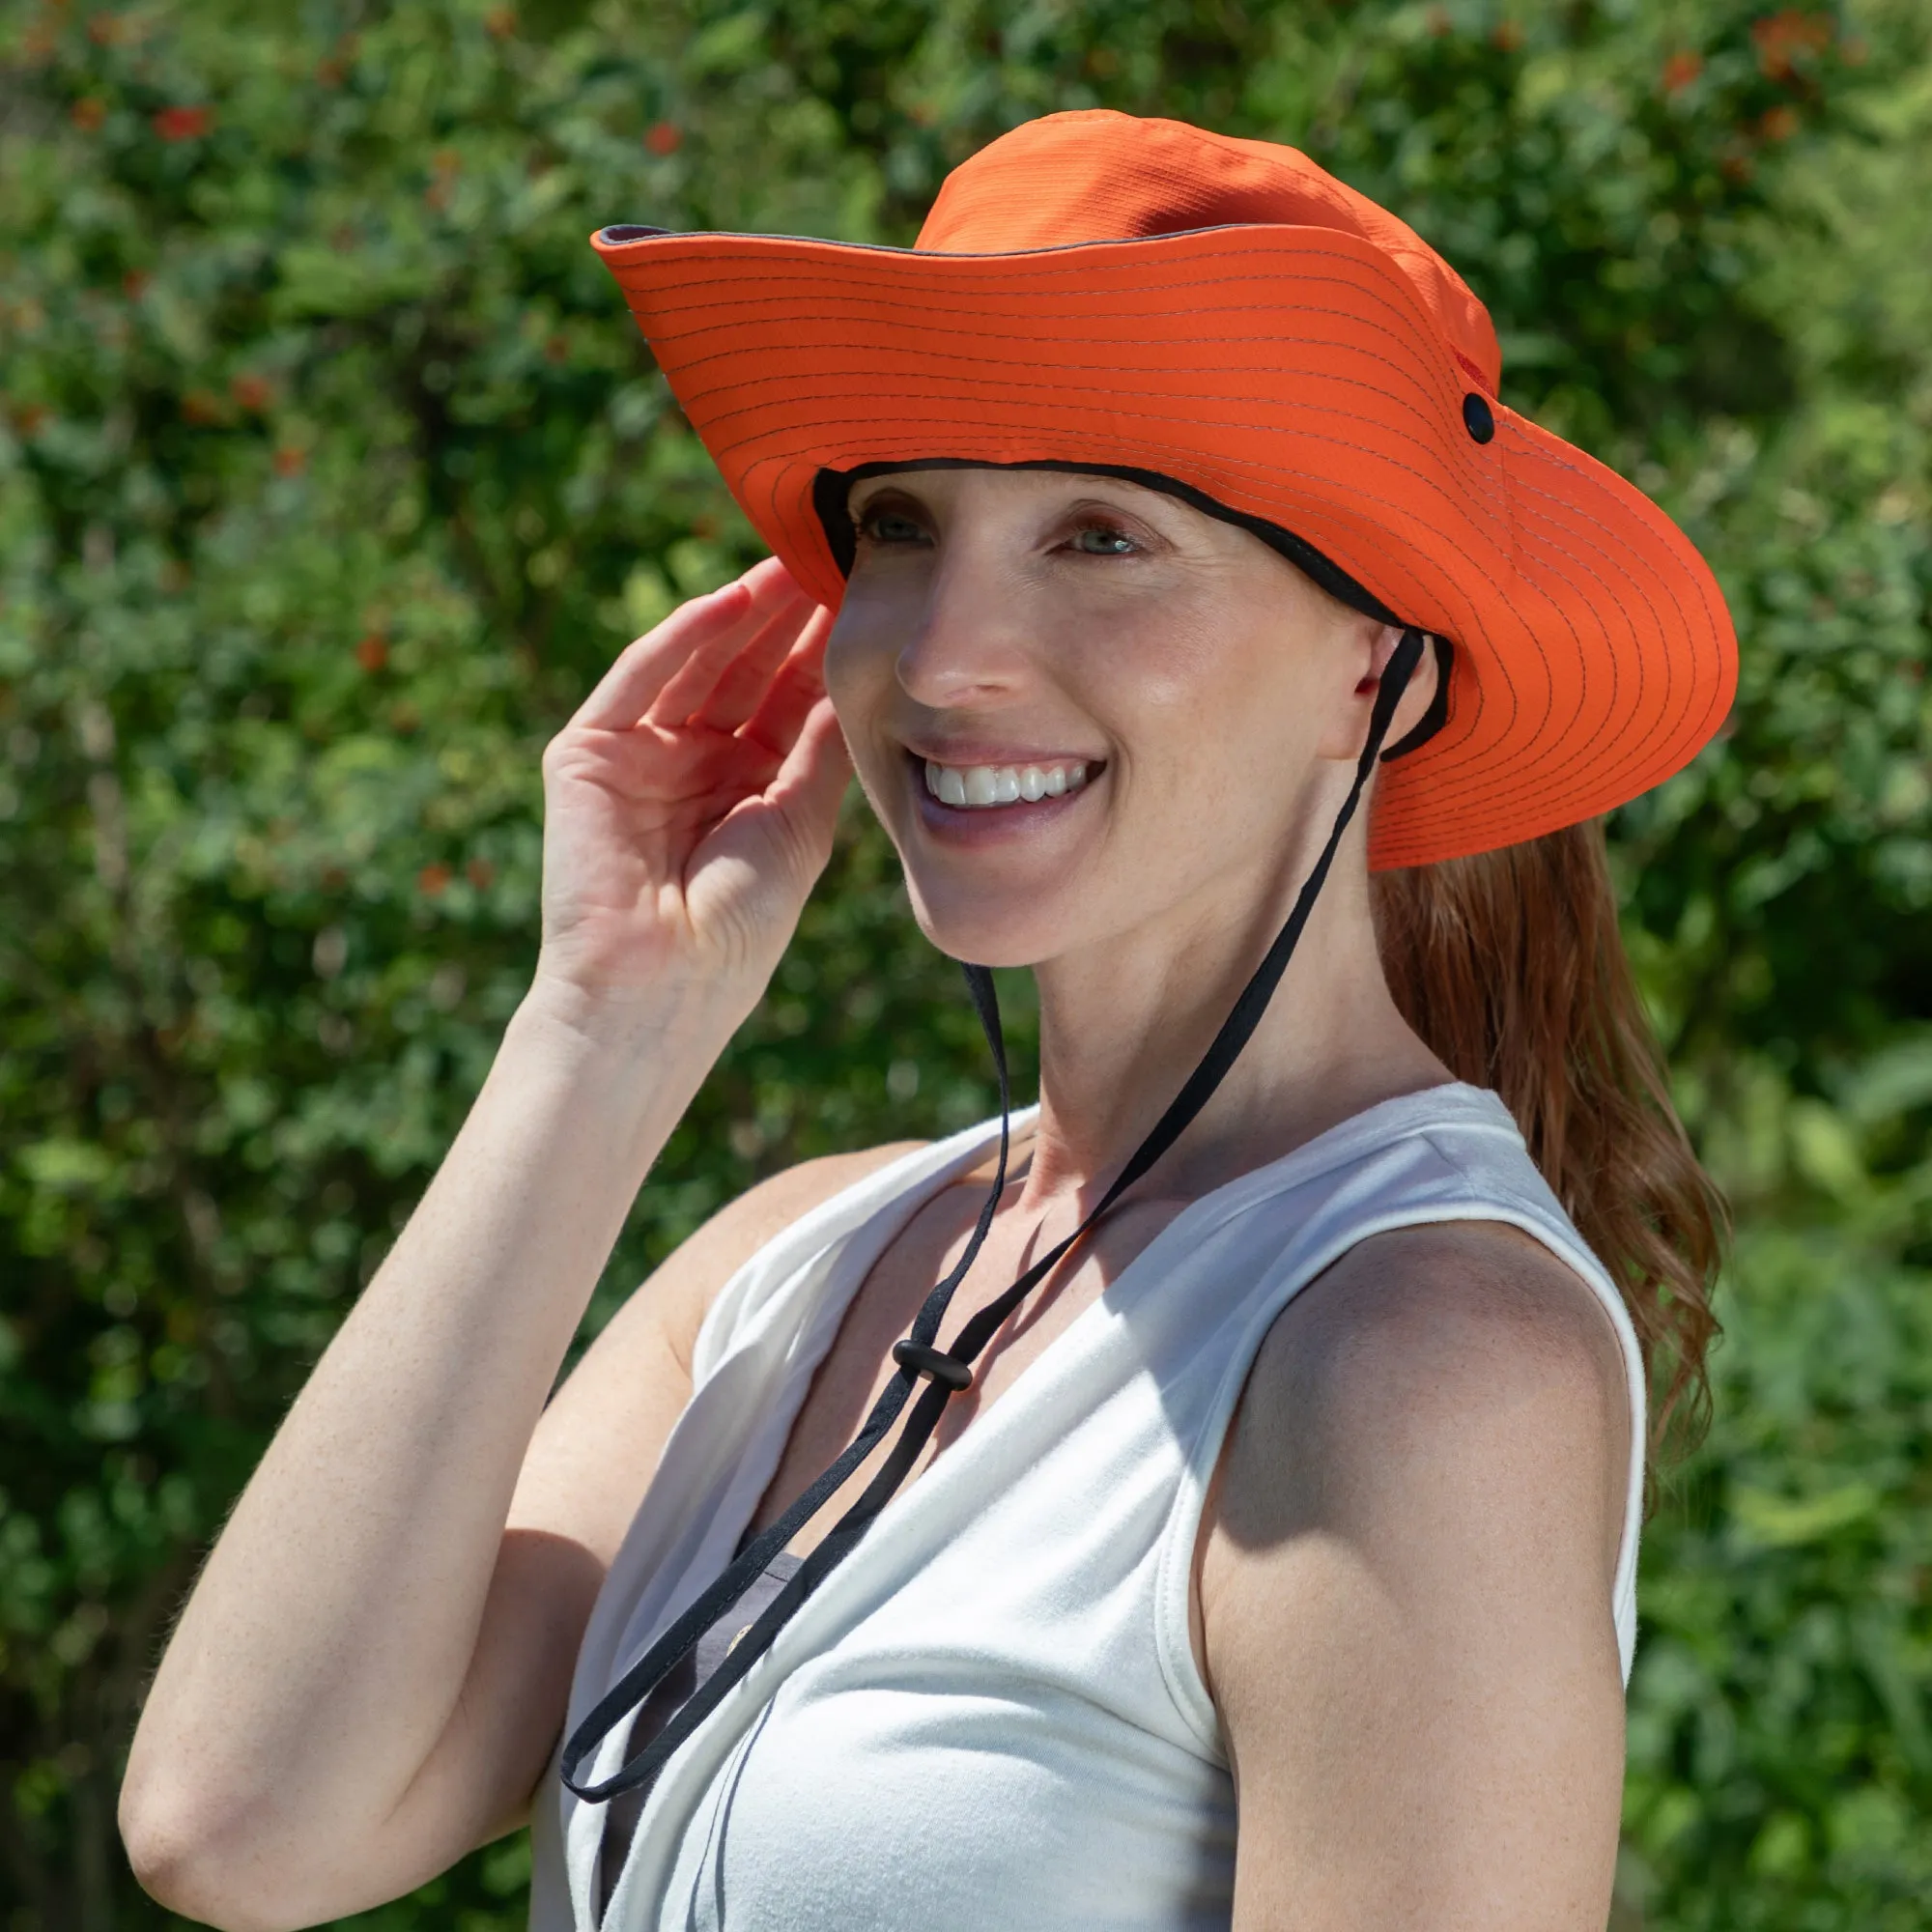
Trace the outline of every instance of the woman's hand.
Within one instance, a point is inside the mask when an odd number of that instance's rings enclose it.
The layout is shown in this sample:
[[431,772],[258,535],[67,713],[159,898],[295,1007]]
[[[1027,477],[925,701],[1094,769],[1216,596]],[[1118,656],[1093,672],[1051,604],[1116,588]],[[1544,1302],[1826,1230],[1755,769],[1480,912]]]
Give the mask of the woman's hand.
[[[827,853],[847,766],[819,673],[828,623],[776,562],[683,609],[626,651],[548,753],[542,995],[521,1008],[458,1140],[397,1243],[328,1348],[227,1523],[173,1636],[145,1707],[123,1795],[123,1826],[143,1882],[185,1915],[229,1926],[311,1926],[405,1892],[518,1816],[562,1722],[574,1656],[595,1594],[648,1473],[649,1458],[611,1458],[595,1435],[569,1447],[546,1490],[519,1491],[525,1460],[566,1352],[639,1184],[733,1027],[757,998]],[[627,1384],[628,1413],[669,1421],[689,1392],[688,1373],[668,1342],[655,1390]],[[633,1324],[668,1317],[659,1298],[643,1296]]]
[[769,558],[717,592],[693,600],[626,649],[545,754],[546,814],[540,984],[561,985],[594,1005],[627,1005],[642,994],[696,987],[749,1012],[787,944],[808,893],[825,864],[850,763],[821,678],[830,615],[810,602],[779,561]]
[[[733,1027],[756,1000],[827,855],[847,762],[819,673],[828,622],[775,562],[681,610],[624,653],[548,753],[543,949],[535,996],[519,1010],[464,1129],[400,1238],[327,1350],[225,1527],[163,1658],[131,1755],[121,1816],[142,1881],[186,1915],[231,1926],[310,1926],[400,1894],[519,1815],[564,1716],[572,1661],[594,1596],[648,1472],[648,1457],[611,1483],[595,1437],[570,1448],[548,1494],[571,1498],[561,1518],[519,1492],[520,1473],[556,1376],[639,1184]],[[668,1425],[690,1386],[668,1344],[657,1390],[625,1395]],[[648,1296],[636,1321],[667,1314]]]

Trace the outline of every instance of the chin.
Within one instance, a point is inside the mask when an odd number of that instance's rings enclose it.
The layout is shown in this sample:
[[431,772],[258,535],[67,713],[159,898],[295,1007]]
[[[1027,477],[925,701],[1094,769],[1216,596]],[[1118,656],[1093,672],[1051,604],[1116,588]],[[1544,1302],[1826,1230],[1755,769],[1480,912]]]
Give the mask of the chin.
[[923,934],[937,950],[957,960],[988,967],[1031,968],[1065,950],[1072,923],[1072,895],[1019,883],[1005,892],[993,886],[963,895],[956,888],[926,891],[908,868],[908,887],[914,915]]
[[1065,950],[1083,924],[1112,797],[1105,766],[1095,764],[1091,780],[1076,792],[983,806],[951,805],[934,796],[921,778],[918,760],[907,760],[903,786],[884,816],[901,860],[916,919],[930,943],[952,957],[986,966],[1030,967]]

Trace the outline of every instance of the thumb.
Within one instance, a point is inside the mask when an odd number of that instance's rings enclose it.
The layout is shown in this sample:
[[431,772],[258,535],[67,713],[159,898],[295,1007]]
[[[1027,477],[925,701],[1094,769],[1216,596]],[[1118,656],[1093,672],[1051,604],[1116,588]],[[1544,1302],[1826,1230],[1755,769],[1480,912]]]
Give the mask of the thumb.
[[851,759],[830,698],[822,696],[810,709],[795,742],[765,794],[766,807],[775,816],[807,883],[815,878],[829,859],[839,807],[852,772]]

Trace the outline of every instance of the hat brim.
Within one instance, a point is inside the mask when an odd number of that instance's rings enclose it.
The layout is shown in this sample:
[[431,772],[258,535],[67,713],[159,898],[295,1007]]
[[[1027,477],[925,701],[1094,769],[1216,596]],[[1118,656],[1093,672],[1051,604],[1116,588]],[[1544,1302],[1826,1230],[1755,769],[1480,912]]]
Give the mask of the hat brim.
[[1429,742],[1380,775],[1371,829],[1373,866],[1417,866],[1510,844],[1607,811],[1678,771],[1718,729],[1735,692],[1736,640],[1720,591],[1700,555],[1663,513],[1613,471],[1497,403],[1491,440],[1474,440],[1462,407],[1473,384],[1398,269],[1371,243],[1328,228],[1253,225],[1000,255],[942,254],[777,237],[607,230],[594,237],[681,407],[753,526],[811,596],[836,609],[845,583],[813,502],[819,472],[934,459],[1005,465],[1044,462],[1155,471],[1305,540],[1404,618],[1457,645],[1447,723]]

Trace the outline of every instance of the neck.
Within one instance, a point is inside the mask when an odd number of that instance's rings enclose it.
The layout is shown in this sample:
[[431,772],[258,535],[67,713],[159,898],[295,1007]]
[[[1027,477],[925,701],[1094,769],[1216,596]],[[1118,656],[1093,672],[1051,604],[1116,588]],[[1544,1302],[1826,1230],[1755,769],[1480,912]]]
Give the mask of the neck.
[[[1314,855],[1310,852],[1282,889],[1232,893],[1153,924],[1063,955],[1036,968],[1040,1009],[1040,1112],[1021,1201],[1035,1208],[1072,1195],[1084,1212],[1137,1148],[1198,1064],[1272,939]],[[1442,1082],[1450,1076],[1403,1020],[1386,988],[1375,941],[1360,825],[1344,845],[1267,1012],[1213,1096],[1135,1194],[1188,1200],[1290,1151],[1376,1102]]]

